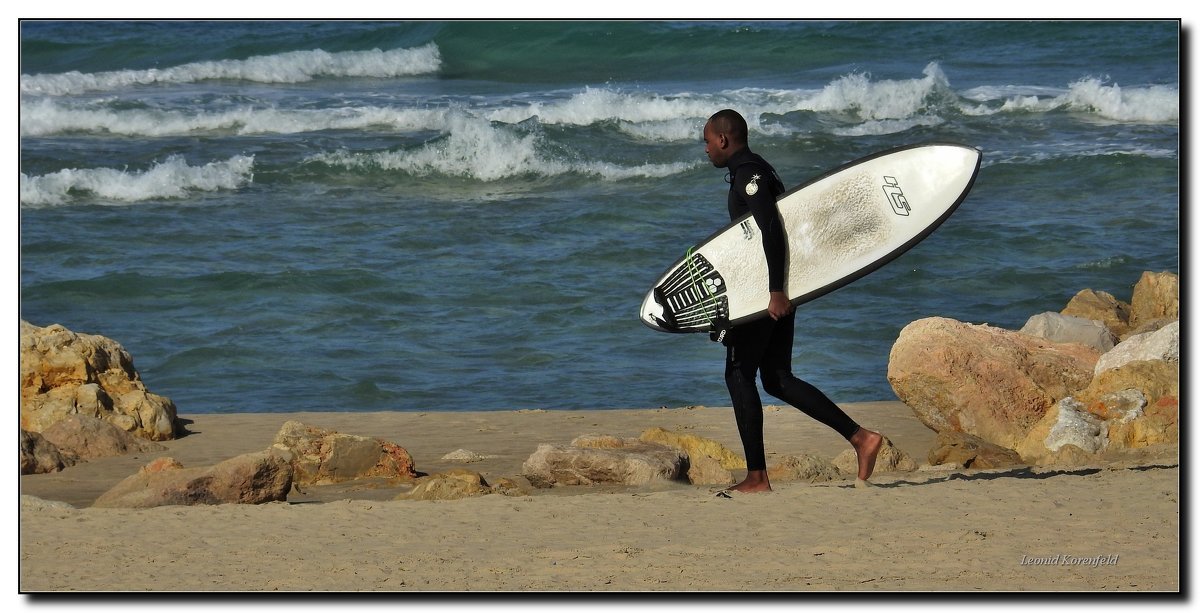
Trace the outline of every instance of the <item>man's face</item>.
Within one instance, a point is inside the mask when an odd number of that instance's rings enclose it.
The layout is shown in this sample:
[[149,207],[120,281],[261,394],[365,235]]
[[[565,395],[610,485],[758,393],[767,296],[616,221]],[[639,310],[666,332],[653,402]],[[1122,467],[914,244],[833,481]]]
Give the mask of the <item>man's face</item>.
[[725,166],[729,157],[729,142],[728,137],[722,134],[718,134],[713,128],[711,122],[707,122],[703,130],[703,136],[705,144],[705,152],[714,166],[720,168]]

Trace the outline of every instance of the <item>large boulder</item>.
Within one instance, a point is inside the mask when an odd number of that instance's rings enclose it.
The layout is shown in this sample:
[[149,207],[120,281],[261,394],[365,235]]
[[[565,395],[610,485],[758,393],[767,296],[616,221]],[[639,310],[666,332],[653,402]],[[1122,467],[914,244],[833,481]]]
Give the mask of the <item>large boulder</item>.
[[1053,312],[1045,312],[1031,317],[1021,329],[1021,333],[1040,337],[1055,343],[1078,343],[1090,346],[1102,353],[1112,350],[1118,339],[1102,322]]
[[370,477],[380,477],[394,479],[409,479],[417,477],[412,457],[408,451],[396,444],[381,439],[340,433],[291,420],[284,423],[274,440],[273,448],[292,461],[295,472],[295,479],[298,484],[326,484]]
[[276,501],[285,501],[292,484],[291,462],[268,450],[238,456],[207,468],[185,468],[172,458],[159,458],[153,461],[100,496],[93,505],[98,507],[145,508],[173,505],[254,504]]
[[1180,392],[1180,363],[1162,360],[1136,360],[1102,371],[1095,375],[1088,387],[1075,395],[1090,411],[1105,420],[1115,416],[1110,414],[1115,409],[1124,414],[1126,410],[1120,409],[1120,405],[1126,403],[1127,391],[1137,391],[1143,399],[1143,405],[1154,406],[1164,399],[1177,403]]
[[685,477],[688,460],[687,453],[678,448],[634,439],[590,435],[575,439],[570,446],[541,444],[523,464],[522,473],[535,487],[546,488],[561,485],[585,485],[604,484],[643,485],[654,481],[677,480]]
[[1057,401],[1087,386],[1100,354],[1093,348],[1073,343],[1059,344],[1016,332],[983,325],[972,325],[945,318],[928,318],[911,323],[902,330],[890,353],[887,377],[900,400],[910,407],[922,422],[936,432],[956,431],[969,433],[1002,447],[1014,448]]
[[42,434],[46,439],[62,450],[67,451],[83,459],[118,456],[130,453],[149,453],[167,450],[164,446],[135,436],[102,419],[84,415],[72,415],[49,426]]
[[55,472],[78,463],[79,458],[73,454],[61,450],[52,443],[48,441],[39,433],[20,430],[19,441],[20,474],[37,474]]
[[1100,321],[1114,334],[1119,338],[1126,336],[1132,329],[1129,322],[1130,318],[1130,305],[1117,299],[1113,295],[1106,292],[1089,289],[1084,289],[1077,293],[1068,303],[1060,314],[1086,319]]
[[1097,362],[1094,370],[1096,374],[1136,361],[1162,360],[1168,362],[1179,362],[1179,339],[1180,323],[1176,321],[1155,331],[1132,335],[1128,337],[1111,350],[1103,355]]
[[1168,272],[1155,272],[1145,271],[1133,289],[1130,310],[1130,325],[1136,331],[1152,325],[1158,321],[1179,319],[1179,298],[1180,292],[1178,275]]
[[1178,403],[1175,398],[1167,397],[1146,407],[1141,414],[1133,415],[1132,418],[1112,420],[1108,421],[1108,448],[1116,450],[1138,448],[1166,444],[1175,444],[1179,443]]
[[42,328],[23,321],[20,325],[20,428],[39,433],[70,415],[84,415],[105,420],[128,432],[154,441],[174,439],[176,435],[176,408],[170,399],[149,392],[141,380],[130,356],[118,343],[102,336],[74,333],[59,324]]

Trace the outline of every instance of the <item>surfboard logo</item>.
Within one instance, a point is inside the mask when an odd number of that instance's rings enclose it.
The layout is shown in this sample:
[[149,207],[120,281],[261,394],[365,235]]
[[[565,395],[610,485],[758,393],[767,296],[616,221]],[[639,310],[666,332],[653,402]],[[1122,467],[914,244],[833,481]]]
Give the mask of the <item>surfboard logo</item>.
[[750,182],[746,184],[745,191],[746,195],[751,196],[755,195],[759,189],[757,182],[761,177],[760,175],[756,174],[752,176],[752,177]]
[[901,216],[906,216],[910,215],[911,209],[903,192],[898,183],[897,178],[890,176],[885,176],[884,179],[883,191],[887,196],[892,207],[894,213]]

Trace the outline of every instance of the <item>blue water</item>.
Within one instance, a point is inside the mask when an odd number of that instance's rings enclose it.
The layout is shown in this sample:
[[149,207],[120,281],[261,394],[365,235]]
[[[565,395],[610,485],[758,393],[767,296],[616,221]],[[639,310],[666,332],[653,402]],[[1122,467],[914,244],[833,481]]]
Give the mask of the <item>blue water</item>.
[[838,402],[895,398],[886,380],[887,352],[906,323],[933,315],[1018,329],[1033,313],[1061,309],[1080,288],[1105,290],[1127,301],[1142,270],[1179,270],[1179,26],[1175,21],[999,22],[234,22],[21,22],[20,314],[28,322],[108,336],[123,343],[151,391],[171,397],[183,413],[228,412],[634,408],[728,403],[722,377],[723,349],[703,336],[658,334],[638,322],[637,309],[648,286],[691,244],[727,222],[723,173],[707,164],[699,134],[707,116],[724,107],[738,108],[751,124],[751,145],[778,168],[789,186],[881,149],[930,140],[958,141],[982,148],[985,158],[975,188],[957,213],[931,237],[889,266],[799,310],[794,368]]

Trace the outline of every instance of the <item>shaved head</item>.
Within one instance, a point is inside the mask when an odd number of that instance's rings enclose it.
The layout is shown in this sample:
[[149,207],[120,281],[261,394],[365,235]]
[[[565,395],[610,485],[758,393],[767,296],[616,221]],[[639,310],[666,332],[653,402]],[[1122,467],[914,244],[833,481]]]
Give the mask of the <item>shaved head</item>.
[[715,133],[726,135],[734,145],[742,145],[747,144],[748,132],[747,124],[743,116],[733,109],[724,109],[712,115],[708,121]]
[[715,167],[724,167],[732,155],[738,151],[747,147],[747,125],[745,120],[737,111],[726,109],[713,114],[705,124],[703,132],[706,153]]

